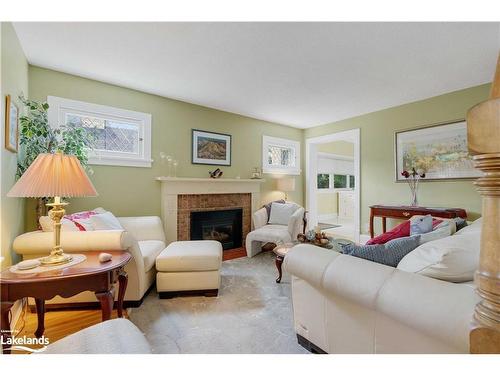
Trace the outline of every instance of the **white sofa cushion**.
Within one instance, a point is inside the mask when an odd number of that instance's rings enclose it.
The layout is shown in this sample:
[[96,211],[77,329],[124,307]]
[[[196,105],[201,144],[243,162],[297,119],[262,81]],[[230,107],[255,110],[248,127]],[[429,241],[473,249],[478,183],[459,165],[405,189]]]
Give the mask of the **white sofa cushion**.
[[461,234],[457,234],[425,243],[404,257],[398,265],[397,268],[401,270],[452,282],[463,282],[473,280],[474,273],[479,265],[480,237],[480,231]]
[[269,220],[269,224],[288,225],[291,217],[296,210],[296,205],[292,203],[277,203],[273,202],[271,206],[270,216]]
[[196,271],[212,271],[220,269],[222,260],[222,246],[220,242],[207,240],[200,240],[198,241],[180,241],[174,242],[167,246],[156,259],[156,269],[160,272],[173,272]]
[[143,241],[138,241],[139,248],[143,257],[145,272],[148,272],[155,264],[156,259],[159,254],[165,249],[165,244],[163,241],[155,240],[145,240]]

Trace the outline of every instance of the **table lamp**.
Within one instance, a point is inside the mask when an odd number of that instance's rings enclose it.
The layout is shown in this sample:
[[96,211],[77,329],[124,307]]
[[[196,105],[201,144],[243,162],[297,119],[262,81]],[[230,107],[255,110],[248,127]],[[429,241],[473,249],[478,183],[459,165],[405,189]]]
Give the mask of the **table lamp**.
[[53,208],[49,211],[49,216],[54,222],[54,246],[49,256],[40,259],[40,262],[45,265],[49,265],[62,264],[71,261],[72,256],[64,253],[60,243],[61,227],[61,220],[65,213],[65,207],[68,203],[62,201],[61,197],[73,197],[96,196],[97,192],[82,167],[78,159],[74,156],[58,152],[54,154],[40,154],[28,168],[6,196],[13,197],[27,197],[34,198],[53,197],[54,201],[46,205]]
[[295,191],[295,179],[293,178],[282,178],[277,180],[277,186],[278,190],[284,192],[285,196],[285,200],[288,200],[288,194],[286,193],[290,192]]

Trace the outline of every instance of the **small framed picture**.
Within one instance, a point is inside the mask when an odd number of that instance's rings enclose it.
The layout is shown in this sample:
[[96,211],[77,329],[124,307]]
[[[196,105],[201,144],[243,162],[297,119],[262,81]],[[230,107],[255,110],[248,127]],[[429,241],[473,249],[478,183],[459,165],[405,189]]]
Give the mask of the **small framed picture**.
[[19,112],[18,108],[15,104],[11,99],[10,95],[6,95],[5,134],[5,148],[12,152],[18,152],[18,122]]
[[231,135],[204,131],[195,129],[192,129],[192,164],[220,165],[225,166],[231,166]]

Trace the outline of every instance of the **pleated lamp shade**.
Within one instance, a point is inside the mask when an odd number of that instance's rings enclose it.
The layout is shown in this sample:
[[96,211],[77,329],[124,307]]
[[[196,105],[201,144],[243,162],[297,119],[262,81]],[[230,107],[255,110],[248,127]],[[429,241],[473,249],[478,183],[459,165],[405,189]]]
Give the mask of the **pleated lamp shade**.
[[295,191],[295,179],[293,178],[282,178],[277,180],[277,190],[285,192],[291,192]]
[[96,196],[97,192],[82,167],[79,161],[75,156],[67,155],[59,152],[54,154],[40,154],[24,173],[7,195],[10,197],[73,197]]

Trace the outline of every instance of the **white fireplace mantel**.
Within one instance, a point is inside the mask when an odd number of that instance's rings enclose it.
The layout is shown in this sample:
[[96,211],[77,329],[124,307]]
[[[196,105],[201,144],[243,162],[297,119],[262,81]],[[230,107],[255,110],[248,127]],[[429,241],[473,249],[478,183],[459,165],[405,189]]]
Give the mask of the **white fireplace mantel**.
[[266,180],[260,179],[250,179],[220,178],[216,179],[208,178],[163,177],[158,177],[155,179],[161,183],[161,215],[166,234],[167,244],[177,240],[177,229],[178,195],[191,194],[218,194],[247,193],[251,193],[251,211],[254,212],[261,207],[260,192],[261,184]]

